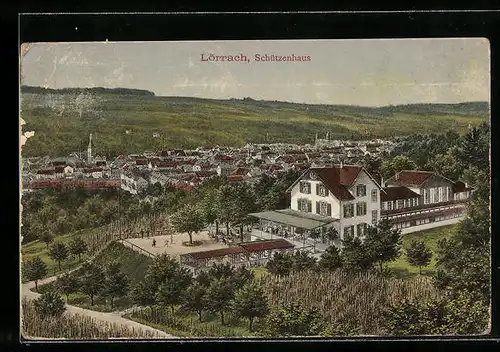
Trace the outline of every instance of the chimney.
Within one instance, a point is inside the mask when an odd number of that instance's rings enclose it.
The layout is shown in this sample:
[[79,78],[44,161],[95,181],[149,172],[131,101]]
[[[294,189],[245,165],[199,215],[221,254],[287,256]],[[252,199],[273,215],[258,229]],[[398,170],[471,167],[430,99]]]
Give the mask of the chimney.
[[343,162],[341,159],[340,164],[340,169],[344,168],[343,167]]
[[381,184],[380,183],[381,187],[385,187],[384,183],[384,179],[382,175],[381,178],[381,182],[380,180]]
[[395,178],[395,180],[398,180],[399,178],[399,173],[400,172],[396,173]]

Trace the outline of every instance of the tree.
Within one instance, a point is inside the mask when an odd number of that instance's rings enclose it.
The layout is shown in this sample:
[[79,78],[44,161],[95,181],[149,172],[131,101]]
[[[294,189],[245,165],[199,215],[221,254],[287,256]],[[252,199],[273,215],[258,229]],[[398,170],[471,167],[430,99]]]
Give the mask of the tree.
[[48,271],[47,266],[43,260],[38,256],[34,258],[26,260],[23,264],[22,273],[26,280],[31,281],[35,281],[35,290],[37,290],[38,281],[42,279],[46,276]]
[[320,259],[318,263],[319,267],[325,270],[333,271],[342,267],[342,258],[339,249],[334,245],[327,248],[321,255]]
[[82,268],[82,274],[80,278],[81,283],[80,288],[81,292],[89,296],[92,307],[94,304],[94,296],[102,292],[104,287],[105,279],[105,275],[102,269],[98,266],[92,263],[85,263]]
[[380,270],[381,274],[383,269],[382,267],[383,263],[392,261],[399,257],[401,253],[401,229],[393,229],[390,221],[386,219],[382,219],[376,226],[368,226],[366,233],[366,237],[364,241],[364,246],[372,258],[374,263],[378,263]]
[[164,282],[160,285],[158,290],[156,294],[156,301],[159,305],[166,306],[170,306],[171,310],[171,314],[174,315],[175,311],[175,305],[180,304],[183,300],[184,288],[179,286],[174,280],[170,279]]
[[207,305],[207,287],[202,285],[198,282],[194,282],[193,284],[189,286],[184,297],[183,306],[190,311],[197,312],[200,323],[202,320],[202,312],[206,309]]
[[212,281],[208,289],[207,295],[208,299],[208,306],[211,311],[219,313],[221,318],[221,322],[224,326],[224,313],[231,308],[231,301],[234,297],[235,292],[234,291],[235,289],[230,279],[224,278],[216,279]]
[[187,232],[189,236],[191,246],[193,244],[192,240],[192,236],[193,232],[197,233],[202,230],[204,226],[203,215],[197,207],[187,204],[178,211],[172,215],[171,220],[172,224],[176,231],[182,233]]
[[39,240],[45,243],[48,250],[49,247],[49,244],[53,241],[54,237],[52,233],[46,229],[43,229],[39,236]]
[[103,295],[110,298],[110,302],[111,308],[113,308],[114,298],[119,297],[126,295],[129,286],[129,282],[126,276],[120,269],[120,263],[113,262],[108,264],[105,271],[105,280],[103,290]]
[[307,251],[296,251],[292,256],[293,263],[292,265],[292,269],[294,272],[298,272],[306,270],[311,270],[316,268],[317,262],[316,264],[316,259],[310,255]]
[[277,276],[285,276],[289,274],[292,268],[293,264],[293,258],[291,254],[286,253],[276,252],[272,258],[266,263],[266,267],[269,272]]
[[61,262],[66,259],[67,259],[68,255],[68,249],[67,247],[64,243],[58,242],[51,246],[48,253],[50,258],[58,262],[59,269],[61,272]]
[[134,303],[143,306],[153,306],[156,302],[155,297],[157,290],[158,286],[149,278],[151,277],[147,277],[144,279],[137,283],[132,289],[132,294],[131,292],[132,299]]
[[332,243],[330,242],[337,240],[339,237],[338,230],[334,227],[328,227],[322,234],[323,237],[327,240],[329,245]]
[[247,318],[249,321],[249,330],[252,331],[253,325],[253,320],[257,317],[262,317],[266,315],[268,310],[268,306],[266,298],[262,289],[257,283],[253,282],[247,284],[236,292],[235,298],[233,304],[233,310],[238,316]]
[[381,167],[381,173],[384,178],[389,178],[393,176],[399,172],[405,170],[414,170],[418,168],[415,162],[406,156],[402,155],[398,155],[390,160],[383,160]]
[[219,230],[219,212],[220,214],[219,203],[217,197],[217,190],[212,188],[204,194],[202,199],[200,203],[200,209],[203,215],[204,222],[211,225],[215,223],[215,233],[218,234]]
[[425,242],[412,241],[409,248],[406,251],[406,255],[408,263],[412,266],[419,268],[419,273],[422,274],[422,267],[427,266],[430,262],[433,254],[431,250],[425,246]]
[[256,209],[256,203],[253,196],[248,187],[244,184],[237,184],[232,188],[233,190],[230,201],[232,209],[232,216],[230,221],[232,225],[238,225],[240,228],[240,239],[243,243],[243,226],[251,221],[247,215]]
[[343,266],[346,270],[352,272],[370,270],[373,266],[373,259],[371,255],[367,250],[364,244],[359,237],[349,236],[345,236],[342,241],[342,249],[340,254]]
[[254,272],[250,270],[243,266],[239,266],[234,272],[232,276],[232,279],[235,286],[235,288],[240,289],[246,285],[254,280],[255,276]]
[[56,279],[56,286],[59,292],[65,295],[66,297],[66,302],[69,303],[69,295],[78,291],[79,289],[79,281],[77,277],[68,273],[66,273]]
[[35,310],[40,316],[45,317],[58,317],[62,315],[66,309],[64,301],[61,298],[58,292],[52,290],[42,294],[42,295],[33,301]]
[[79,262],[81,262],[81,255],[85,253],[87,250],[87,245],[84,240],[80,237],[78,237],[69,242],[69,252],[73,255],[78,256]]
[[267,336],[273,337],[288,336],[314,336],[320,334],[323,330],[323,323],[321,315],[317,309],[307,309],[300,304],[295,302],[292,302],[271,310],[270,314],[267,315],[263,324],[262,333]]

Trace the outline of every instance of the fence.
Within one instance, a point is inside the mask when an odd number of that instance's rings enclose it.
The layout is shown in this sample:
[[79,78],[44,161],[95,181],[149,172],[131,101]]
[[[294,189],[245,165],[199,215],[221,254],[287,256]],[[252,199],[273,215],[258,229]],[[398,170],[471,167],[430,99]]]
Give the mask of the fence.
[[129,246],[133,249],[149,257],[154,258],[156,255],[140,247],[125,239],[121,240],[121,241],[125,246]]

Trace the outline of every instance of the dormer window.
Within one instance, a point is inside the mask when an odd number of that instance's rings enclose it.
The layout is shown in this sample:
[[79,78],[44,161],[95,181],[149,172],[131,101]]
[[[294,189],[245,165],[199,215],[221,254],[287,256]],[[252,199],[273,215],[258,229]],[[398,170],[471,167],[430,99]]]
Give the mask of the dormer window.
[[356,189],[356,193],[357,197],[362,197],[366,196],[366,185],[357,185]]

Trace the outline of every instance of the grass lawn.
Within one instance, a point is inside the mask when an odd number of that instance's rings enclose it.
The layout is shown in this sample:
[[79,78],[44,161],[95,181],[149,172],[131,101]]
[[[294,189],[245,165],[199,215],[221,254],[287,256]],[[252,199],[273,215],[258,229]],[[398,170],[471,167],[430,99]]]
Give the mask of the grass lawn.
[[202,312],[202,320],[200,323],[198,313],[184,312],[178,306],[172,320],[169,309],[165,308],[155,308],[159,313],[154,318],[149,313],[149,307],[142,310],[143,314],[135,312],[124,317],[156,328],[176,336],[187,337],[248,337],[257,336],[255,331],[258,327],[258,319],[255,319],[253,332],[249,332],[249,325],[248,320],[230,316],[227,312],[225,318],[225,324],[222,325],[220,315],[206,312]]
[[[428,230],[402,235],[402,246],[405,251],[410,245],[413,240],[424,241],[425,245],[433,251],[433,256],[428,267],[422,268],[422,274],[425,275],[430,276],[434,274],[436,269],[436,252],[437,242],[442,239],[450,237],[457,227],[458,223],[453,225],[445,226]],[[400,258],[388,264],[388,267],[392,269],[392,271],[397,273],[398,276],[403,277],[418,275],[420,269],[410,266],[406,259],[406,255],[404,253]]]
[[256,278],[259,278],[264,276],[268,274],[268,270],[264,267],[263,266],[261,267],[254,267],[251,269],[254,273]]

